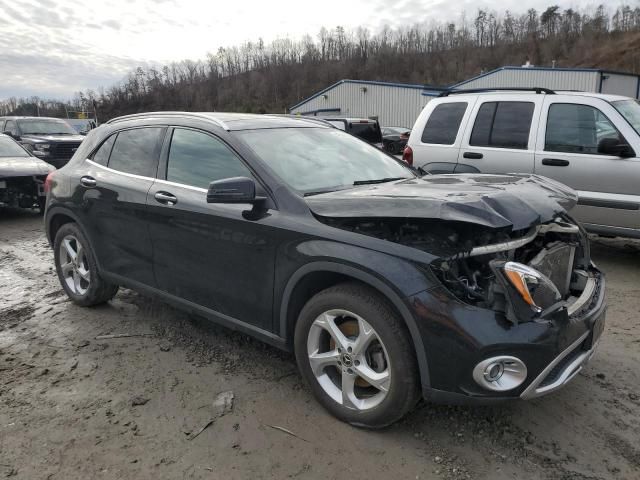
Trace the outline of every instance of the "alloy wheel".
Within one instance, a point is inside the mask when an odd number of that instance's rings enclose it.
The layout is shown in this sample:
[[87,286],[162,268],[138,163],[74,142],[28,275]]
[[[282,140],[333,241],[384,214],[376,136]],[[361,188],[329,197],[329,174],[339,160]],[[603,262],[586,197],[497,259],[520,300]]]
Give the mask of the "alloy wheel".
[[332,309],[321,314],[314,321],[308,333],[307,348],[309,364],[316,379],[325,392],[335,401],[347,408],[358,410],[369,410],[379,405],[387,396],[391,383],[391,372],[388,354],[376,331],[365,319],[351,312],[340,309]]
[[90,285],[90,273],[89,266],[85,250],[80,241],[73,235],[66,235],[60,244],[59,259],[63,279],[70,291],[76,295],[80,296],[85,295]]

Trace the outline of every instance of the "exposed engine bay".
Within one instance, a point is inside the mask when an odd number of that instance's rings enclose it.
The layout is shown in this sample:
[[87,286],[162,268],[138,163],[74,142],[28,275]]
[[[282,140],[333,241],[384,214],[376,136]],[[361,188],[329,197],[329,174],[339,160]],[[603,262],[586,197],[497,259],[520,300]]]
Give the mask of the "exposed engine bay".
[[503,312],[508,320],[514,323],[543,316],[549,309],[566,307],[571,314],[579,309],[581,297],[586,299],[592,292],[594,280],[590,272],[590,252],[585,232],[567,214],[559,214],[553,221],[523,230],[513,231],[509,228],[496,229],[470,223],[423,219],[376,218],[319,218],[324,222],[335,227],[386,240],[422,250],[438,257],[430,264],[432,271],[446,288],[460,300],[468,304]]
[[0,177],[0,205],[21,208],[29,208],[38,207],[43,209],[45,200],[44,183],[46,176],[34,175],[36,176]]

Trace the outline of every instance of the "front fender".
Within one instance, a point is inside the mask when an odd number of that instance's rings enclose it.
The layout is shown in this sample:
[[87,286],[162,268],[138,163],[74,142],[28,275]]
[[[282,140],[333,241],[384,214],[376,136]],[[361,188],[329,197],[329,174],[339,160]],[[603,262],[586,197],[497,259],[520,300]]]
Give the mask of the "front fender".
[[291,297],[297,284],[307,275],[312,273],[327,272],[340,274],[368,285],[384,295],[398,311],[405,323],[412,339],[418,364],[422,386],[427,388],[430,384],[427,355],[421,335],[415,319],[411,312],[407,297],[435,286],[429,275],[407,260],[360,247],[324,240],[312,240],[298,245],[295,250],[296,254],[306,261],[291,274],[286,282],[280,299],[279,320],[280,335],[286,339],[289,331],[288,313]]

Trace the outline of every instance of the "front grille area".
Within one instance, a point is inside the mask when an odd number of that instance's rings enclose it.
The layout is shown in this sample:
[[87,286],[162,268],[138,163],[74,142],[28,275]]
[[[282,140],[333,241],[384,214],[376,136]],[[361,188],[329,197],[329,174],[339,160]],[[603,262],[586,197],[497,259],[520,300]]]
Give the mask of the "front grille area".
[[71,158],[79,146],[81,142],[66,142],[62,143],[51,144],[50,150],[52,159],[67,160]]

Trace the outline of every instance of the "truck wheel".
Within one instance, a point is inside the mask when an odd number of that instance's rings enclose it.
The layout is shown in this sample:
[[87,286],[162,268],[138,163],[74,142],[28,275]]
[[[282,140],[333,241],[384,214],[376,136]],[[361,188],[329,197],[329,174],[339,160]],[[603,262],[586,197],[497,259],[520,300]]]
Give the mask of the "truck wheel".
[[318,401],[337,418],[354,425],[372,428],[382,428],[398,420],[413,408],[419,398],[420,391],[417,364],[411,340],[403,322],[382,296],[368,287],[355,283],[343,283],[327,289],[312,297],[301,311],[295,330],[294,346],[298,367]]
[[81,306],[93,306],[106,302],[115,296],[119,287],[102,279],[98,273],[95,258],[89,243],[75,222],[62,225],[56,234],[54,242],[54,256],[57,273],[61,284],[66,293],[73,302]]

